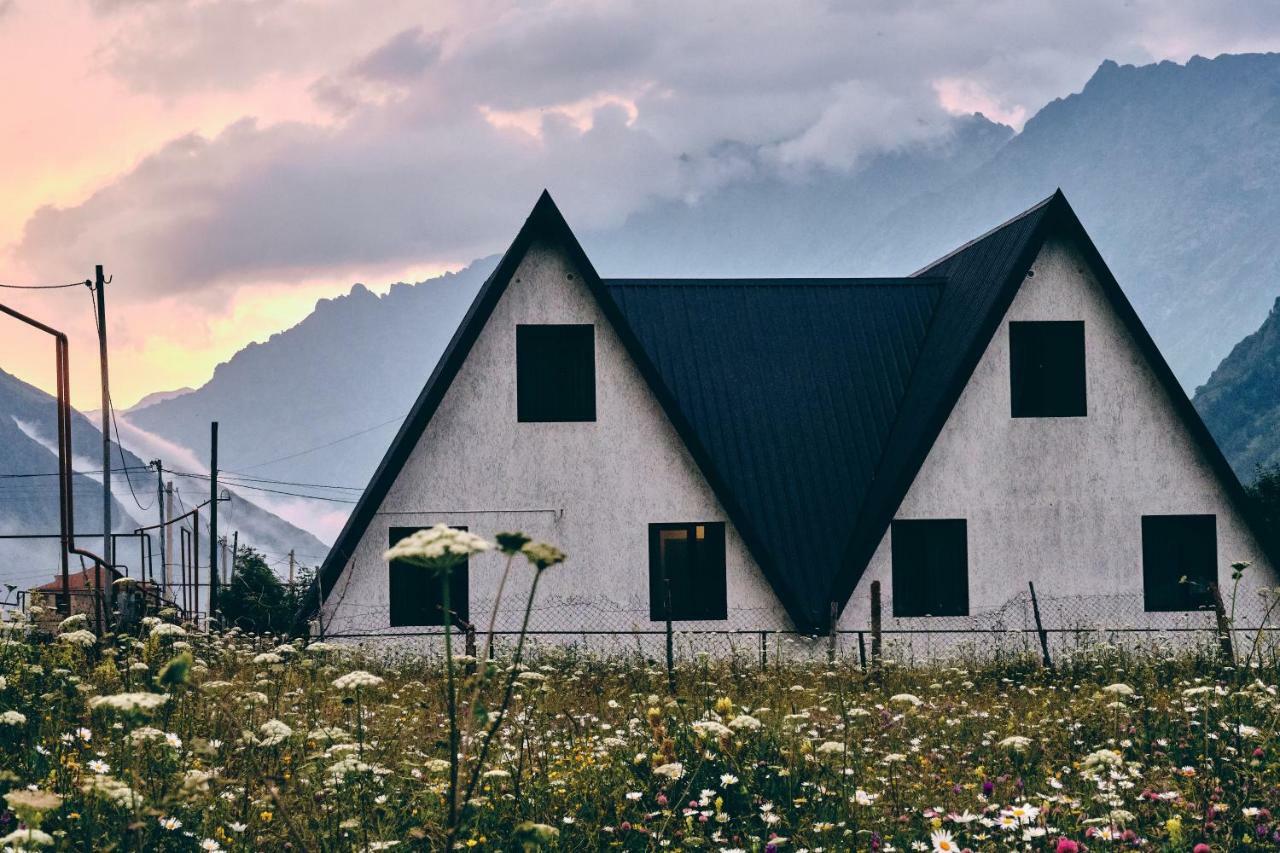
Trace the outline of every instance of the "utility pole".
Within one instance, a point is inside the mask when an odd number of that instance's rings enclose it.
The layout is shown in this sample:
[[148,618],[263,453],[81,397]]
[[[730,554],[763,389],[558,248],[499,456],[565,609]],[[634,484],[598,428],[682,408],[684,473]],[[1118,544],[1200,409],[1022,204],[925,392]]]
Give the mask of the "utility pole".
[[[173,564],[173,532],[170,524],[162,529],[163,541],[162,551],[165,557],[162,567],[163,574],[162,581],[165,595],[172,595],[171,585],[170,568]],[[165,486],[166,506],[166,514],[169,519],[173,519],[174,501],[174,495],[173,484],[171,480]],[[176,604],[176,597],[172,601]]]
[[295,561],[295,553],[293,549],[291,549],[288,555],[288,583],[291,591],[294,583]]
[[227,581],[229,586],[234,578],[235,563],[238,558],[238,530],[233,532],[233,536],[232,559],[229,574],[228,572]]
[[95,265],[95,293],[100,356],[101,388],[101,420],[103,468],[102,488],[103,492],[103,558],[108,565],[114,567],[115,563],[111,533],[112,525],[111,516],[112,488],[111,484],[110,425],[111,412],[110,407],[107,331],[105,312],[105,283],[102,265]]
[[219,571],[217,563],[218,527],[218,491],[217,487],[218,467],[218,422],[214,420],[211,424],[210,494],[210,578],[209,615],[212,619],[217,611]]
[[[167,577],[166,532],[165,519],[165,501],[162,460],[158,459],[153,459],[150,464],[155,468],[157,476],[157,507],[159,519],[159,525],[157,532],[159,538],[158,542],[161,560],[161,575],[162,583]],[[154,573],[151,580],[154,585]]]
[[228,537],[224,536],[220,540],[220,568],[219,570],[220,584],[225,584],[228,562],[228,547],[230,544]]

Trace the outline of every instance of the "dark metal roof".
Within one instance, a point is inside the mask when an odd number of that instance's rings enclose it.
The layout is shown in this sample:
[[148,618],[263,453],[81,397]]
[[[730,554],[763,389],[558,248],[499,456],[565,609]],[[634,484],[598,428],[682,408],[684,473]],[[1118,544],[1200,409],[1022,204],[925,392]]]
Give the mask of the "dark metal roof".
[[830,589],[898,413],[942,288],[941,279],[727,280],[605,280],[605,285],[699,448],[704,472],[711,472],[736,502],[735,527],[753,529],[762,547],[757,559],[780,594],[798,607],[802,624],[821,625],[829,618]]
[[[515,240],[474,301],[321,568],[318,581],[324,596],[331,591],[533,240],[546,241],[564,248],[799,630],[816,632],[828,629],[832,604],[843,608],[1048,235],[1069,238],[1079,249],[1202,453],[1257,536],[1260,528],[1242,487],[1060,191],[1053,196],[930,265],[910,279],[706,280],[601,280],[548,194],[544,192]],[[309,595],[299,620],[313,614],[316,595]]]

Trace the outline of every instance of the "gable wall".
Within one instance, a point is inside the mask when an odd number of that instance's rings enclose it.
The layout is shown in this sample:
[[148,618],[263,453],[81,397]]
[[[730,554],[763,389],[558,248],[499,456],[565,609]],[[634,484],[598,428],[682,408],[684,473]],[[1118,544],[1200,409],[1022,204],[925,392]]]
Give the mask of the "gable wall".
[[[1047,628],[1096,621],[1111,625],[1207,624],[1205,615],[1142,614],[1141,516],[1147,514],[1216,513],[1221,587],[1230,596],[1230,562],[1253,558],[1238,600],[1242,609],[1255,607],[1257,587],[1273,577],[1257,545],[1233,509],[1226,494],[1081,256],[1063,240],[1046,243],[959,399],[894,518],[967,518],[970,614],[999,607],[1015,596],[1026,597],[1028,580],[1035,583]],[[1010,415],[1008,326],[1009,320],[1081,320],[1085,321],[1087,418],[1014,419]],[[842,626],[861,629],[869,623],[870,582],[881,580],[886,627],[939,629],[982,619],[892,619],[891,541],[887,530],[841,619]],[[1017,603],[1004,614],[1002,623],[1019,628],[1030,618],[1030,608]]]
[[[326,633],[385,631],[388,624],[388,566],[382,558],[390,526],[464,525],[487,538],[503,530],[519,530],[560,547],[570,556],[567,562],[548,571],[540,583],[531,627],[552,630],[617,630],[661,628],[649,622],[648,523],[729,520],[578,273],[560,250],[534,242],[476,342],[325,605]],[[597,421],[592,423],[517,423],[516,410],[515,326],[519,323],[593,323],[596,331]],[[787,627],[786,615],[730,522],[726,524],[727,584],[731,627]],[[484,626],[503,563],[498,556],[484,555],[471,561],[471,620]],[[505,593],[499,628],[518,628],[530,569],[521,561]]]

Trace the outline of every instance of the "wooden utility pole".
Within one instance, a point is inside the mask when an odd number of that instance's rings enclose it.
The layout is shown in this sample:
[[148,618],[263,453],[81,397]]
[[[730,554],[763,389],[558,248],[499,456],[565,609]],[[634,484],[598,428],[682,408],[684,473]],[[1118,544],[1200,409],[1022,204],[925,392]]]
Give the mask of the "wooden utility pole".
[[224,584],[227,573],[228,559],[228,549],[229,543],[228,538],[224,536],[220,540],[220,582]]
[[[150,464],[155,468],[157,476],[157,505],[159,526],[157,530],[158,540],[158,548],[161,560],[161,574],[162,582],[167,576],[167,558],[165,546],[166,528],[165,499],[162,463],[160,459],[153,459]],[[154,585],[154,571],[151,580]]]
[[[164,595],[169,595],[175,604],[176,602],[171,590],[171,567],[173,563],[173,533],[170,524],[162,528],[163,544],[162,551],[165,556],[162,565]],[[169,519],[173,519],[174,503],[174,495],[173,484],[170,480],[165,487],[165,494],[166,514]]]
[[218,491],[217,487],[218,467],[218,422],[214,420],[211,425],[210,488],[210,569],[209,617],[214,617],[218,608],[218,600],[219,572],[217,564],[218,522]]
[[[105,311],[105,283],[102,265],[96,265],[94,291],[96,302],[96,316],[99,341],[101,388],[101,423],[102,441],[103,545],[102,556],[108,565],[114,566],[115,562],[111,535],[112,521],[112,488],[111,484],[110,425],[111,412],[110,405],[107,333]],[[101,577],[96,581],[101,591]]]
[[227,579],[228,586],[234,578],[235,564],[238,557],[238,530],[233,532],[233,542],[231,564]]
[[291,549],[288,555],[288,583],[291,590],[294,584],[295,568],[295,553],[293,549]]

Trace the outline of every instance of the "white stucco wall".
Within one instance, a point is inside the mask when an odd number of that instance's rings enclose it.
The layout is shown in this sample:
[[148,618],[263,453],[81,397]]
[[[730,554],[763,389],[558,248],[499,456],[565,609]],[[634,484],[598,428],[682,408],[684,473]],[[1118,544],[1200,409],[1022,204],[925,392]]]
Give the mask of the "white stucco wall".
[[[1142,515],[1215,513],[1221,582],[1225,596],[1231,594],[1230,562],[1252,559],[1238,601],[1252,613],[1260,584],[1274,584],[1274,574],[1143,357],[1074,247],[1051,240],[1043,249],[953,410],[895,517],[900,519],[967,518],[970,614],[997,609],[1034,582],[1047,627],[1064,627],[1088,621],[1115,626],[1208,625],[1207,616],[1142,613]],[[1088,416],[1081,418],[1011,418],[1008,327],[1010,320],[1084,320]],[[881,581],[886,628],[933,628],[974,624],[975,619],[893,619],[890,538],[887,530],[841,619],[842,626],[859,629],[869,624],[870,583]],[[1030,609],[1016,605],[986,618],[991,623],[1021,627]]]
[[[684,624],[683,628],[790,629],[789,620],[705,480],[577,274],[559,249],[532,246],[325,605],[326,634],[400,633],[389,628],[388,567],[382,556],[390,527],[450,523],[487,536],[515,528],[564,548],[570,560],[544,575],[531,625],[535,630],[572,632],[562,638],[604,647],[657,650],[662,638],[610,640],[582,632],[661,629],[648,618],[648,523],[726,521],[728,622]],[[1215,513],[1222,585],[1230,593],[1229,562],[1253,558],[1240,598],[1246,621],[1259,586],[1275,577],[1135,345],[1072,247],[1051,241],[1041,253],[903,502],[896,518],[967,518],[970,618],[893,620],[888,530],[840,619],[841,628],[854,631],[868,627],[870,583],[882,581],[886,630],[985,626],[1021,628],[1030,626],[1030,611],[1019,599],[1034,580],[1048,627],[1206,625],[1205,615],[1142,614],[1141,518],[1142,514]],[[516,418],[515,326],[521,323],[593,323],[596,331],[597,421],[590,423],[519,423]],[[1010,320],[1084,320],[1085,324],[1088,417],[1065,419],[1010,418],[1007,327]],[[470,618],[484,625],[501,569],[501,559],[488,555],[471,562]],[[915,656],[994,642],[986,637],[888,635]],[[531,570],[520,564],[505,596],[498,629],[517,628]],[[734,645],[751,654],[757,637],[721,638],[711,649]],[[1015,637],[1011,645],[1026,648],[1036,640],[1029,634]],[[841,639],[844,651],[856,650],[856,636]],[[1055,645],[1080,638],[1056,635]],[[825,649],[802,641],[792,648]]]
[[[662,624],[649,622],[648,525],[652,522],[725,522],[729,622],[710,623],[709,627],[788,628],[778,602],[698,468],[576,271],[560,250],[535,244],[522,262],[364,538],[326,606],[326,633],[385,631],[388,625],[388,564],[382,559],[391,526],[463,525],[489,538],[498,531],[517,530],[564,548],[569,560],[547,572],[540,583],[531,627],[548,631],[661,629]],[[515,325],[523,323],[592,323],[596,329],[597,420],[589,423],[518,423],[516,411]],[[503,563],[496,555],[471,560],[471,621],[484,625]],[[531,569],[519,564],[505,595],[499,627],[518,628]]]

